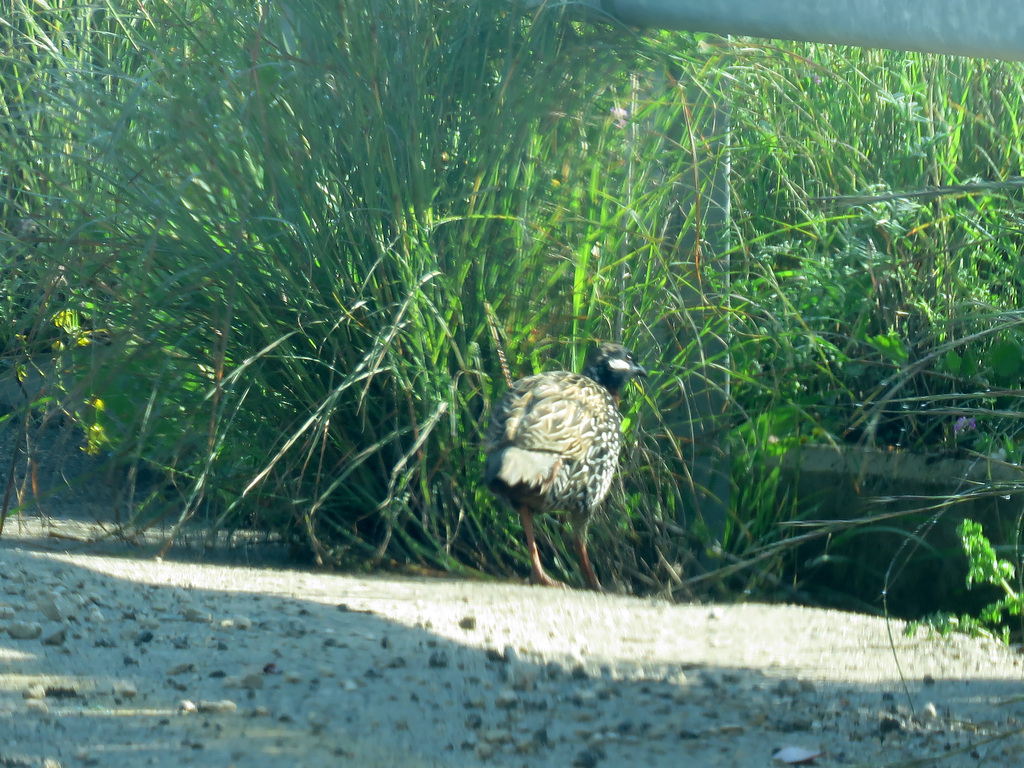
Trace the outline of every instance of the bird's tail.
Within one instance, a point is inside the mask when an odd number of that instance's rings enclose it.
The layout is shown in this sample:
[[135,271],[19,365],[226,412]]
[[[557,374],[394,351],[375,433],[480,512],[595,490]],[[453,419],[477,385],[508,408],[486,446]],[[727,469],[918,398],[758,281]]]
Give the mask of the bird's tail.
[[512,445],[488,455],[483,478],[488,485],[499,484],[512,488],[524,486],[535,490],[540,494],[546,493],[552,483],[561,463],[561,458],[555,454],[521,449]]

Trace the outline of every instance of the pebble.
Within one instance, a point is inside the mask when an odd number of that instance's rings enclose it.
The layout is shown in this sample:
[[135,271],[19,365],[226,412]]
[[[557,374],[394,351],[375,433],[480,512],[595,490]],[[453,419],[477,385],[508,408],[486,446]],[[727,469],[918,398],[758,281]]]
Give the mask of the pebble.
[[23,698],[30,700],[34,699],[38,700],[46,698],[46,692],[45,687],[41,684],[36,683],[28,686],[23,693]]
[[494,744],[501,744],[510,743],[514,740],[511,732],[505,729],[497,728],[492,728],[481,732],[480,737],[483,741]]
[[42,627],[38,622],[14,621],[8,625],[7,629],[8,633],[13,639],[20,640],[29,640],[39,638],[42,634]]
[[186,607],[182,613],[183,616],[186,621],[194,623],[212,623],[212,615],[209,613],[193,607]]
[[487,742],[481,742],[476,745],[474,752],[476,757],[481,760],[485,760],[491,758],[496,753],[496,748],[494,744]]
[[429,658],[428,665],[431,668],[437,668],[441,669],[449,667],[449,658],[447,653],[442,650],[432,652]]
[[42,639],[42,644],[46,646],[59,646],[64,644],[66,639],[67,631],[66,627],[62,627]]
[[51,621],[58,622],[63,622],[68,620],[74,616],[74,607],[71,602],[58,594],[53,593],[49,593],[41,597],[37,602],[37,607],[44,617]]
[[232,713],[237,711],[237,705],[233,700],[227,699],[213,701],[199,701],[197,705],[197,711],[201,713],[221,714],[228,713]]
[[495,706],[500,709],[512,709],[519,706],[521,701],[520,696],[515,691],[509,690],[502,690],[495,699]]
[[114,685],[113,693],[115,697],[127,699],[134,699],[138,693],[136,686],[130,681],[122,681]]

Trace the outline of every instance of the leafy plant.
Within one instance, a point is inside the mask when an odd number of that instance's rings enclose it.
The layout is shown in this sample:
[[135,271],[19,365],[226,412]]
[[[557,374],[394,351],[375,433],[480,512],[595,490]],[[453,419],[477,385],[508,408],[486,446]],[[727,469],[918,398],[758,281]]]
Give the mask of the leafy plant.
[[956,528],[969,566],[965,584],[970,591],[975,585],[988,585],[996,588],[1004,596],[982,608],[978,616],[941,613],[932,615],[919,622],[909,623],[907,630],[908,635],[913,635],[920,626],[927,626],[944,635],[956,631],[975,636],[997,637],[1004,642],[1009,642],[1010,628],[1004,621],[1007,616],[1020,616],[1024,607],[1024,593],[1013,586],[1017,568],[1009,561],[999,557],[979,523],[965,518]]

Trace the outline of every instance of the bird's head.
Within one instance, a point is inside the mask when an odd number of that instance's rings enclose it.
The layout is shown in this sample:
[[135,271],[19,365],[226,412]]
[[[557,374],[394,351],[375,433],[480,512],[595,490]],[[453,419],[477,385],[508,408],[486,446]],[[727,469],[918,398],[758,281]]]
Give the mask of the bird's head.
[[582,373],[602,385],[617,399],[623,386],[636,376],[647,376],[647,371],[637,363],[632,352],[621,344],[606,342],[598,345],[588,353]]

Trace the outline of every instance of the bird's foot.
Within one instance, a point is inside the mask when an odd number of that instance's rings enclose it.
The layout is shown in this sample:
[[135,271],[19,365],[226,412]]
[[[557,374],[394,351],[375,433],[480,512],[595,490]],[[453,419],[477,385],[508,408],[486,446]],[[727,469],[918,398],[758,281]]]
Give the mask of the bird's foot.
[[534,570],[531,575],[531,583],[542,586],[562,588],[563,589],[568,589],[567,585],[548,576],[543,570],[539,571]]

